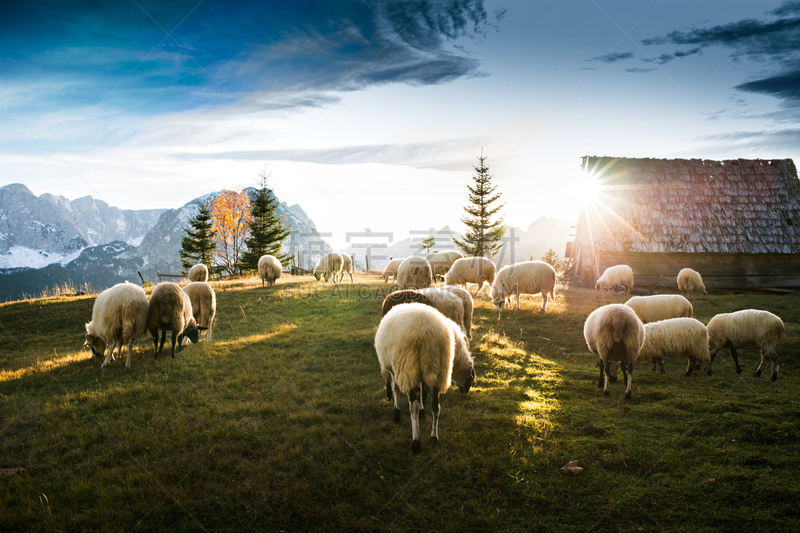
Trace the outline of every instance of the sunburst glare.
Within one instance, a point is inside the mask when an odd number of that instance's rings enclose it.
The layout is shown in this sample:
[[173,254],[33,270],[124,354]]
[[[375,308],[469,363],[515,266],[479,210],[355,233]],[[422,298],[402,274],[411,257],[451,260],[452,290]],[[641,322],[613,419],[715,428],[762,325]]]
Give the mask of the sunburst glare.
[[592,205],[598,201],[603,191],[602,181],[596,173],[592,172],[581,172],[577,178],[574,194],[579,206],[582,208]]

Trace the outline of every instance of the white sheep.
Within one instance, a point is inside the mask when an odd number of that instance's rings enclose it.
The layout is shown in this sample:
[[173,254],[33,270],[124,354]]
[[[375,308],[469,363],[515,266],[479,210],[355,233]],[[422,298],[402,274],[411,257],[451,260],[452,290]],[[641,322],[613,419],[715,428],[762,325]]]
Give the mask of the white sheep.
[[464,309],[464,328],[469,339],[472,338],[471,332],[473,312],[474,310],[474,302],[470,292],[459,286],[451,285],[444,285],[443,289],[447,290],[461,298]]
[[133,342],[144,335],[147,331],[148,313],[148,303],[145,291],[140,286],[125,282],[114,285],[100,293],[94,303],[92,313],[92,320],[86,324],[85,345],[90,348],[94,356],[99,357],[108,349],[101,367],[105,366],[113,355],[114,348],[118,346],[118,354],[121,359],[122,347],[127,343],[127,356],[126,367],[130,367]]
[[277,279],[281,277],[283,267],[278,259],[271,255],[264,255],[259,258],[258,265],[258,275],[262,282],[262,286],[272,287]]
[[762,310],[747,309],[731,313],[718,314],[711,319],[707,326],[709,337],[710,358],[712,363],[718,351],[729,348],[736,367],[737,374],[741,374],[741,368],[738,361],[737,349],[758,349],[761,353],[761,362],[753,377],[760,377],[764,369],[767,359],[771,364],[771,378],[774,382],[777,378],[779,367],[779,359],[775,348],[785,341],[786,333],[785,326],[781,318],[770,312]]
[[680,295],[665,294],[663,295],[641,296],[631,297],[625,304],[633,309],[642,321],[644,323],[654,322],[671,318],[686,317],[693,317],[693,307],[689,300]]
[[208,278],[208,269],[205,265],[201,264],[196,264],[190,268],[187,277],[191,282],[207,282]]
[[428,260],[431,265],[433,272],[434,279],[439,278],[443,279],[452,266],[455,261],[464,256],[455,250],[447,250],[445,251],[441,251],[436,253]]
[[707,292],[701,276],[698,272],[690,268],[684,268],[678,273],[677,280],[677,286],[682,295],[687,297],[695,293],[699,293],[703,295],[707,295]]
[[546,312],[549,292],[550,298],[555,298],[554,290],[556,279],[556,273],[552,266],[542,261],[527,261],[503,267],[497,274],[492,285],[490,295],[493,303],[501,314],[507,299],[516,294],[516,309],[520,310],[520,294],[534,294],[541,293],[543,300],[541,312]]
[[384,268],[383,273],[384,281],[388,282],[390,278],[394,277],[396,280],[397,276],[399,267],[402,262],[405,258],[400,258],[398,259],[391,259]]
[[354,282],[353,273],[354,266],[352,257],[345,253],[340,253],[343,260],[342,268],[339,274],[339,282],[343,281],[344,275],[348,273],[352,284]]
[[465,293],[470,302],[469,308],[470,320],[470,324],[468,327],[466,317],[467,311],[463,297],[463,295],[450,290],[446,287],[430,287],[432,288],[418,289],[416,291],[428,298],[433,306],[445,316],[458,324],[467,338],[471,339],[471,316],[472,312],[471,297],[464,289],[458,288]]
[[446,285],[459,285],[466,286],[467,283],[476,283],[478,286],[473,296],[477,295],[483,287],[484,281],[490,285],[494,282],[496,266],[490,259],[483,257],[469,257],[467,258],[460,258],[454,261],[450,269],[445,275],[444,281]]
[[432,270],[429,263],[425,258],[417,256],[412,256],[404,259],[401,263],[398,269],[397,282],[399,289],[414,289],[425,288],[431,285],[433,282]]
[[417,303],[410,303],[393,307],[382,319],[375,336],[375,346],[383,377],[386,383],[387,396],[393,401],[395,422],[400,420],[399,399],[400,392],[408,396],[412,428],[412,451],[417,452],[420,448],[419,414],[422,406],[421,396],[424,388],[430,388],[432,399],[432,421],[431,440],[435,445],[438,441],[439,395],[447,392],[452,378],[456,381],[462,393],[467,393],[475,378],[474,365],[468,349],[467,339],[456,324],[429,306]]
[[693,318],[682,317],[668,319],[644,324],[645,340],[639,354],[639,359],[643,361],[651,360],[653,372],[658,364],[662,374],[664,373],[663,358],[665,357],[688,360],[685,376],[690,376],[695,369],[702,363],[706,363],[708,375],[711,375],[711,364],[708,345],[708,330],[703,323]]
[[208,283],[202,282],[193,282],[183,287],[183,291],[189,296],[191,303],[193,316],[197,324],[206,329],[206,341],[212,342],[212,326],[216,311],[216,304],[215,291]]
[[[177,345],[179,352],[182,348],[183,339],[187,338],[194,343],[198,343],[198,330],[204,330],[204,327],[198,327],[193,315],[192,306],[190,298],[177,284],[169,282],[162,282],[155,286],[151,294],[149,306],[148,329],[153,339],[156,359],[163,348],[167,330],[172,331],[172,355],[174,359]],[[158,342],[158,330],[162,331],[160,346]]]
[[341,255],[335,252],[330,252],[321,257],[314,268],[313,273],[318,282],[322,277],[326,282],[330,279],[337,284],[339,272],[341,272],[344,261]]
[[608,395],[610,391],[609,382],[613,379],[611,373],[611,362],[618,362],[626,382],[626,390],[625,397],[629,399],[631,394],[633,366],[638,357],[645,339],[645,333],[644,326],[634,311],[628,306],[621,304],[609,304],[594,310],[588,317],[584,326],[584,337],[589,348],[593,353],[597,354],[599,359],[600,375],[598,386],[603,386],[603,395]]
[[628,265],[615,265],[607,268],[597,282],[595,286],[596,290],[614,290],[618,287],[623,287],[626,293],[632,291],[634,284],[634,279],[633,270]]

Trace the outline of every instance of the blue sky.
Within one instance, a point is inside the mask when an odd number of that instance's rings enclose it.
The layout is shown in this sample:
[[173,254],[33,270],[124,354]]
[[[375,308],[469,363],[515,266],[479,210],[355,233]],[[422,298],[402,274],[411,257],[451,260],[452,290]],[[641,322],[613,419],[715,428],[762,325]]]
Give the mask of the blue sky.
[[209,191],[253,186],[265,170],[279,199],[300,204],[335,245],[345,244],[347,232],[392,232],[398,241],[412,232],[448,225],[459,230],[472,169],[482,148],[504,203],[505,222],[525,228],[540,215],[575,217],[589,188],[580,170],[581,155],[672,158],[797,158],[800,147],[800,2],[668,0],[538,2],[529,0],[196,2],[121,1],[117,2],[3,2],[0,25],[0,185],[22,182],[38,195],[47,192],[74,199],[88,194],[124,209],[177,207]]

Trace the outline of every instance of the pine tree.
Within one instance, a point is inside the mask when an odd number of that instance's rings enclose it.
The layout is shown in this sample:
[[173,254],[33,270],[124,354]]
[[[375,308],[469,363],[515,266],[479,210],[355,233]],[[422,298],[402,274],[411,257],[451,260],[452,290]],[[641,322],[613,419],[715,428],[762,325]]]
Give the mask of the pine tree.
[[283,264],[288,264],[292,254],[280,254],[281,247],[286,238],[291,234],[291,230],[284,227],[282,219],[276,213],[279,203],[273,192],[267,185],[267,177],[262,172],[261,177],[260,188],[256,190],[251,199],[251,216],[249,226],[249,236],[245,241],[246,250],[242,253],[240,264],[241,270],[256,270],[259,258],[264,255],[273,255]]
[[493,194],[497,186],[491,183],[492,177],[489,173],[489,167],[485,163],[487,158],[481,153],[479,160],[479,165],[473,168],[477,174],[472,176],[474,183],[474,187],[468,185],[470,204],[463,209],[470,217],[461,217],[462,222],[469,228],[462,240],[451,237],[455,245],[467,255],[476,257],[493,256],[502,246],[501,240],[505,234],[502,217],[493,222],[492,217],[497,214],[504,204],[491,207],[500,197],[501,193]]
[[558,273],[562,271],[564,267],[563,261],[559,258],[555,251],[551,248],[542,256],[541,260],[551,265],[554,269]]
[[189,220],[191,228],[184,228],[185,235],[182,237],[180,254],[182,267],[187,271],[195,264],[203,264],[210,268],[213,260],[216,246],[212,224],[212,217],[209,204],[204,202],[196,216]]
[[436,244],[435,237],[432,236],[424,239],[420,242],[419,246],[422,252],[428,253]]

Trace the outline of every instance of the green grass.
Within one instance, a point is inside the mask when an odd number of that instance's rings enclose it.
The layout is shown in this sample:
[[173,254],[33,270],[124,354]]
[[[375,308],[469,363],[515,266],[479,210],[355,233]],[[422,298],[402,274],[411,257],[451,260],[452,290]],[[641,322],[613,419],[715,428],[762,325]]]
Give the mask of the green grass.
[[[407,407],[399,425],[393,423],[373,345],[382,299],[390,289],[375,277],[357,276],[356,284],[333,288],[308,277],[281,279],[275,288],[264,290],[255,278],[215,284],[218,306],[213,342],[187,346],[177,357],[154,360],[149,338],[136,343],[130,370],[118,359],[104,368],[83,349],[83,324],[90,319],[94,297],[60,297],[0,305],[0,531],[142,530],[149,531],[800,531],[800,394],[797,364],[800,351],[800,300],[791,296],[740,295],[693,300],[696,317],[705,322],[717,313],[746,308],[768,309],[784,318],[788,340],[779,350],[783,365],[777,382],[750,377],[761,358],[755,351],[741,351],[742,376],[736,376],[729,353],[718,353],[713,374],[683,378],[683,363],[667,360],[665,376],[639,364],[633,375],[633,399],[625,400],[621,381],[604,397],[596,384],[597,370],[581,336],[584,319],[597,306],[627,298],[583,289],[559,287],[546,315],[539,314],[540,298],[523,296],[523,311],[496,314],[484,292],[477,298],[471,347],[479,380],[467,396],[454,390],[443,397],[439,446],[429,443],[430,420],[422,420],[422,453],[410,453],[411,433]],[[573,459],[586,470],[569,476],[558,469]]]

